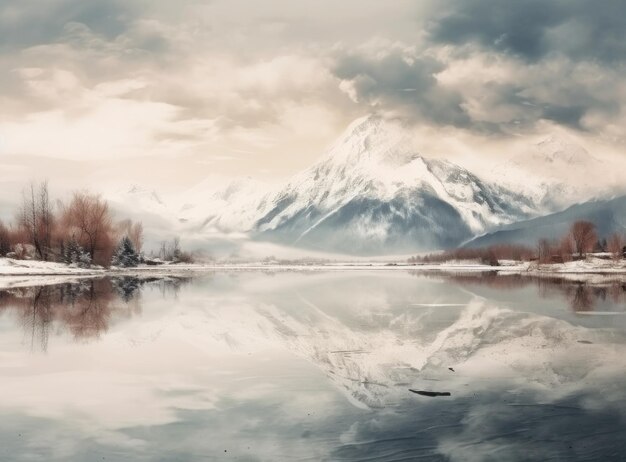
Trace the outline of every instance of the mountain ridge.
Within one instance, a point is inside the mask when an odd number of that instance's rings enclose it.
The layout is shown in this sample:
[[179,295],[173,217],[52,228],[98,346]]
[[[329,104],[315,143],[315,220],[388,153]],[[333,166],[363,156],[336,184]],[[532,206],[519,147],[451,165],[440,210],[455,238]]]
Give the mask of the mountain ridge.
[[456,245],[484,229],[533,215],[536,211],[533,203],[523,195],[484,181],[466,169],[449,161],[424,157],[411,146],[397,126],[375,116],[358,120],[350,126],[320,161],[297,175],[278,191],[264,200],[263,214],[252,229],[254,238],[313,248],[361,254],[423,250]]
[[[502,173],[491,176],[444,159],[424,156],[416,146],[417,141],[410,129],[398,122],[370,114],[354,121],[314,164],[277,185],[267,185],[246,177],[230,180],[213,175],[167,202],[160,194],[134,187],[127,192],[128,203],[138,204],[148,212],[171,220],[171,232],[190,238],[199,246],[205,241],[248,240],[271,243],[299,249],[363,256],[405,254],[455,247],[510,224],[551,213],[571,203],[569,189],[551,175],[561,171],[564,164],[574,160],[586,170],[590,160],[585,149],[559,137],[550,137],[532,146],[529,157],[516,154],[493,169]],[[527,158],[534,165],[524,166]]]
[[561,211],[510,224],[476,237],[465,243],[463,247],[480,247],[498,244],[518,244],[532,246],[536,245],[539,239],[559,239],[567,233],[572,223],[581,220],[591,221],[596,227],[598,234],[605,237],[615,233],[623,234],[626,230],[626,194],[609,199],[594,199],[586,202],[575,204]]

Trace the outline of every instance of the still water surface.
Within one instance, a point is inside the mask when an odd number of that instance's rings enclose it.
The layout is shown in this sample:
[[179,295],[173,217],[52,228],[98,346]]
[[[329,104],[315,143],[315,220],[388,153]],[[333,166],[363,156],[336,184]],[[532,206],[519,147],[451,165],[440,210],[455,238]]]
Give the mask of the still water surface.
[[[281,461],[542,460],[626,460],[626,286],[617,283],[595,286],[556,281],[486,275],[442,277],[389,271],[385,272],[293,273],[220,273],[162,280],[110,279],[0,291],[0,461]],[[408,390],[447,392],[450,396],[427,397]]]

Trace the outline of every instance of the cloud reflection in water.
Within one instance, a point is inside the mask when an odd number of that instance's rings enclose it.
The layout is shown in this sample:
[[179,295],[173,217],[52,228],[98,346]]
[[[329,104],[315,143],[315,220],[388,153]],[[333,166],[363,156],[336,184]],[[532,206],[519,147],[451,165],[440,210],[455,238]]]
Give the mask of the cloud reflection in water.
[[[618,435],[625,430],[625,326],[608,317],[582,317],[566,308],[572,300],[585,300],[582,306],[623,312],[623,292],[617,286],[595,287],[517,279],[417,276],[409,274],[219,274],[183,281],[97,280],[68,285],[16,290],[0,293],[4,396],[0,410],[4,423],[0,434],[14,460],[101,460],[84,454],[123,454],[126,460],[222,460],[226,455],[241,460],[290,460],[294,454],[314,460],[410,460],[422,456],[432,460],[600,460],[624,454]],[[430,398],[408,393],[408,388],[451,392],[451,397]],[[29,443],[8,437],[14,429],[29,434]]]

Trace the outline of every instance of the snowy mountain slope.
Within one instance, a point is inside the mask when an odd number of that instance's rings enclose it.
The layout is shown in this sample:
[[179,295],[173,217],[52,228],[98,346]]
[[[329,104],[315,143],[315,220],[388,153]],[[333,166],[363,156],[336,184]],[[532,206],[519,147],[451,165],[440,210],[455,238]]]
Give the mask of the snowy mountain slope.
[[146,243],[148,247],[156,246],[159,241],[171,238],[173,228],[173,211],[171,207],[157,192],[138,185],[132,185],[126,188],[122,188],[108,194],[106,197],[115,216],[119,218],[132,218],[132,220],[142,222],[145,230]]
[[169,208],[157,192],[139,185],[133,184],[126,188],[122,188],[108,195],[109,200],[117,204],[123,204],[128,207],[136,207],[145,213],[150,213],[159,216],[166,217],[170,212]]
[[176,220],[187,230],[198,232],[223,233],[246,232],[252,228],[258,219],[258,211],[259,205],[268,191],[269,185],[256,181],[249,177],[232,180],[216,177],[210,177],[175,198]]
[[401,127],[373,115],[354,122],[320,162],[296,176],[282,189],[262,200],[258,208],[262,214],[251,232],[257,238],[301,246],[361,254],[423,250],[452,246],[495,226],[525,218],[536,212],[533,202],[523,195],[484,181],[465,169],[450,162],[422,157],[407,140]]
[[532,197],[535,202],[550,211],[556,211],[572,204],[586,199],[598,193],[602,186],[598,184],[597,178],[606,176],[607,169],[606,163],[591,154],[583,147],[565,137],[553,134],[532,145],[524,153],[517,153],[495,166],[492,172],[493,177],[498,179],[498,183],[510,189],[523,192]]
[[495,244],[514,243],[532,246],[536,245],[538,240],[543,238],[550,239],[559,239],[567,233],[572,223],[579,220],[587,220],[595,223],[599,237],[607,237],[613,233],[623,234],[626,230],[626,195],[609,200],[598,200],[574,205],[562,211],[533,219],[510,224],[487,234],[477,237],[466,244],[467,247],[480,247]]
[[250,229],[256,218],[256,203],[266,194],[267,187],[248,178],[232,180],[218,177],[210,177],[189,189],[178,193],[164,194],[146,187],[135,185],[119,188],[108,193],[106,197],[115,216],[119,218],[130,217],[136,221],[141,221],[144,226],[147,249],[153,249],[159,246],[162,241],[171,239],[176,236],[182,239],[187,248],[223,255],[235,254],[242,239],[248,239],[244,232]]
[[533,201],[524,195],[481,179],[466,169],[447,161],[422,157],[415,148],[405,127],[376,116],[368,116],[353,123],[318,163],[298,174],[285,184],[274,188],[247,178],[232,181],[213,177],[165,201],[154,191],[133,187],[113,198],[117,208],[132,208],[150,226],[158,227],[158,240],[168,233],[176,233],[196,242],[205,239],[243,237],[301,248],[360,255],[403,253],[454,246],[470,238],[500,225],[524,219],[538,213]]

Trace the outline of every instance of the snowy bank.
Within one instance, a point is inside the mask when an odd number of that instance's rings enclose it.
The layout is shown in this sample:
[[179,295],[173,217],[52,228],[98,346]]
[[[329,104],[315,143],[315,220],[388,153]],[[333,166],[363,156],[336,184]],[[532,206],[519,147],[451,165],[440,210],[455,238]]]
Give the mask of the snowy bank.
[[115,276],[148,276],[153,277],[188,276],[194,273],[229,271],[256,271],[271,272],[294,271],[304,272],[315,271],[406,271],[456,273],[470,273],[493,272],[501,274],[521,274],[546,277],[557,277],[571,280],[590,281],[597,279],[617,278],[626,280],[626,261],[616,261],[593,257],[582,260],[563,263],[541,264],[508,260],[501,260],[498,266],[492,266],[475,261],[468,260],[431,264],[410,264],[402,262],[361,261],[309,262],[296,262],[288,264],[272,262],[233,263],[229,262],[192,264],[167,264],[155,266],[141,265],[131,268],[103,267],[83,268],[59,263],[30,260],[16,260],[0,257],[0,288],[12,287],[29,283],[50,284],[69,281],[81,278]]
[[7,258],[0,258],[0,276],[16,276],[39,275],[86,275],[101,274],[106,271],[101,268],[93,268],[85,269],[61,263],[49,262],[33,260],[18,260]]

